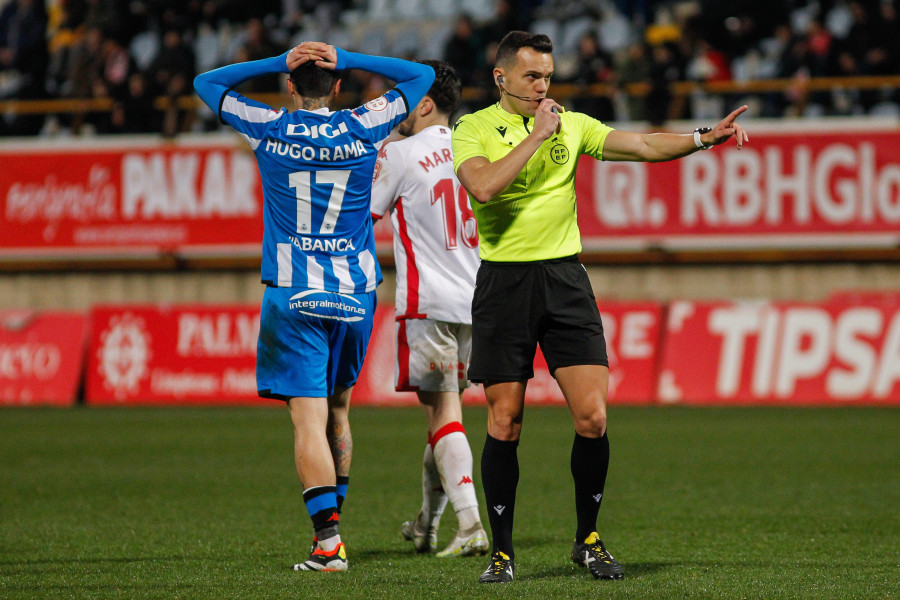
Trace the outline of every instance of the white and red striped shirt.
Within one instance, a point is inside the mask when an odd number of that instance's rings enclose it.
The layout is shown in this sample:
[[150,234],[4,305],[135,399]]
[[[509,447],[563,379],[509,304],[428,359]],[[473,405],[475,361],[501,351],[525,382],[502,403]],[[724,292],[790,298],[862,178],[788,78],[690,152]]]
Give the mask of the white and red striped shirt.
[[390,211],[394,235],[394,253],[397,272],[397,284],[395,304],[397,318],[426,318],[455,323],[471,324],[471,304],[479,261],[477,227],[467,194],[454,174],[450,130],[448,126],[436,125],[427,128],[413,136],[385,144],[380,151],[374,173],[371,208],[373,217],[380,218]]

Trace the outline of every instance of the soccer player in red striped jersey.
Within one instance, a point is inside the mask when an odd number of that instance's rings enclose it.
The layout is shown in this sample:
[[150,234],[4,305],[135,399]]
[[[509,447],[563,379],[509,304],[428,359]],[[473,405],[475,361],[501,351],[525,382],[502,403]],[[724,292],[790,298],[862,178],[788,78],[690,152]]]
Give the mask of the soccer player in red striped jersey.
[[372,196],[372,216],[378,220],[390,211],[394,234],[394,253],[397,270],[396,311],[397,351],[396,390],[416,392],[425,411],[429,435],[423,458],[423,504],[415,520],[405,522],[400,531],[422,553],[436,550],[438,525],[448,498],[456,513],[460,525],[454,539],[437,556],[486,555],[489,545],[481,521],[472,475],[472,453],[462,425],[461,394],[468,384],[466,377],[471,341],[471,302],[479,260],[476,223],[465,191],[454,174],[449,118],[459,104],[460,80],[449,64],[425,60],[437,73],[432,87],[396,131],[406,138],[383,145],[375,169]]

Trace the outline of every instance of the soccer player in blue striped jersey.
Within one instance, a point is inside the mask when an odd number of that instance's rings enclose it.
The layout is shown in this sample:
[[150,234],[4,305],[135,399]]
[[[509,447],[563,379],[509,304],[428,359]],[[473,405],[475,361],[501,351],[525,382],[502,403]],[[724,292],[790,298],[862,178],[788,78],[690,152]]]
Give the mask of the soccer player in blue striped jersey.
[[[193,82],[200,98],[243,137],[255,153],[262,180],[264,199],[262,280],[267,286],[263,298],[257,356],[257,384],[259,396],[287,401],[293,423],[295,462],[305,504],[313,524],[317,542],[308,560],[294,566],[295,570],[338,571],[347,570],[347,552],[339,534],[340,509],[348,486],[352,444],[348,413],[351,392],[361,367],[372,329],[376,287],[382,278],[376,258],[370,211],[371,183],[378,145],[424,96],[435,78],[432,67],[403,60],[351,53],[320,42],[305,42],[278,57],[227,66],[199,75]],[[357,68],[394,80],[397,87],[353,110],[330,111],[340,87],[340,71]],[[247,79],[274,73],[289,73],[288,86],[296,111],[275,110],[230,89]]]

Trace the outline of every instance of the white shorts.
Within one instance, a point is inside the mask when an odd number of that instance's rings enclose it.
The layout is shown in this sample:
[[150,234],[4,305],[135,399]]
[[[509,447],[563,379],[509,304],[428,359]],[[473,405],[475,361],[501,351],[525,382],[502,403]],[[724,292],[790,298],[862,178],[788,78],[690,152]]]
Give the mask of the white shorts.
[[461,392],[469,385],[466,376],[471,349],[472,331],[471,325],[451,323],[429,319],[402,319],[396,321],[395,328],[397,335],[397,358],[395,372],[395,387],[397,391]]

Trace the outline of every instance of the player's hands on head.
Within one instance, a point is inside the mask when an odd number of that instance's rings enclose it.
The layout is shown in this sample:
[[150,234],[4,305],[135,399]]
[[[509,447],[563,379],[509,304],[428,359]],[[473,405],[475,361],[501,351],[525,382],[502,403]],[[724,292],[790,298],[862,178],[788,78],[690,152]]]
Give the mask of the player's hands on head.
[[737,117],[748,109],[748,105],[743,105],[728,115],[714,127],[711,133],[713,137],[713,144],[718,145],[723,143],[733,136],[735,137],[737,149],[741,149],[744,142],[749,142],[749,137],[744,129],[736,121]]
[[[336,48],[332,45],[321,42],[303,42],[291,50],[288,56],[288,67],[292,69],[297,67],[308,61],[313,61],[318,66],[327,69],[335,70],[337,63],[337,55]],[[292,68],[291,63],[293,56],[297,62]]]
[[311,55],[300,51],[299,46],[296,46],[287,53],[286,64],[289,72],[292,71],[303,64],[309,61]]
[[535,118],[533,130],[536,134],[542,136],[545,140],[555,133],[559,133],[561,129],[561,122],[559,114],[563,109],[560,105],[553,100],[545,97],[540,103],[535,113]]

